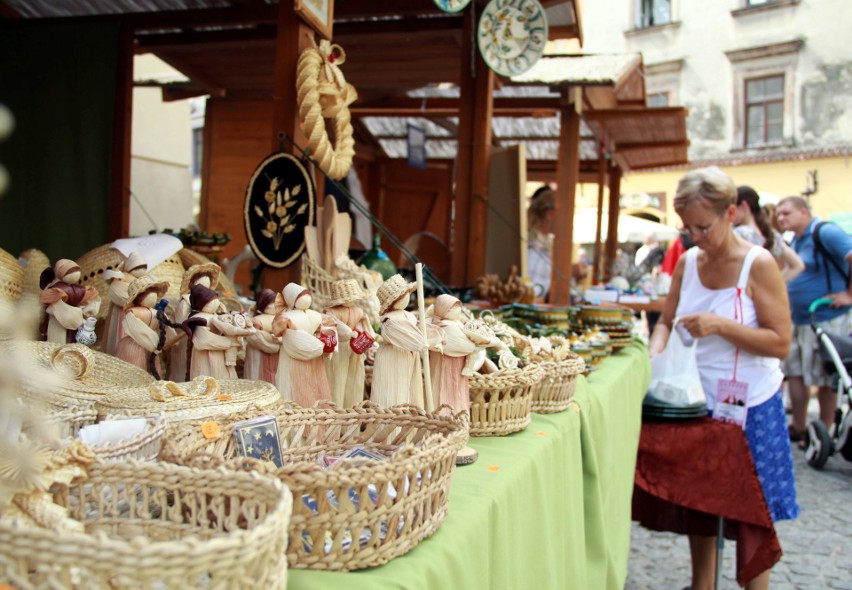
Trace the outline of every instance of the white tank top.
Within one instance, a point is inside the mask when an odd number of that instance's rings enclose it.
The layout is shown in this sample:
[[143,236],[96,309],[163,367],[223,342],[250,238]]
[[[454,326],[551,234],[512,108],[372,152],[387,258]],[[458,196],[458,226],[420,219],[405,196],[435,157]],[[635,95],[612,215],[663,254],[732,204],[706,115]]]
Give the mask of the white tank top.
[[[759,327],[754,302],[745,292],[752,263],[761,250],[760,246],[751,248],[745,257],[736,287],[721,289],[708,289],[700,281],[697,260],[699,249],[694,247],[687,252],[676,317],[703,312],[708,312],[740,322],[739,307],[736,303],[737,289],[741,292],[742,324],[748,327]],[[697,339],[696,349],[698,366],[709,409],[714,408],[718,379],[732,379],[736,350],[734,345],[716,334]],[[778,391],[783,379],[779,359],[755,355],[740,349],[737,362],[736,381],[749,383],[747,407],[754,407],[768,400]]]

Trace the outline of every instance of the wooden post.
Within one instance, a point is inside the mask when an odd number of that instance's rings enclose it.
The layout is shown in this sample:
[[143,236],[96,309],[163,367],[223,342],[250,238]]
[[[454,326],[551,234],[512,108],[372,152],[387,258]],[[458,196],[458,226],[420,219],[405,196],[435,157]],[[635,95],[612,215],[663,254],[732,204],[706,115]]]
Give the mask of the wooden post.
[[[271,151],[279,151],[279,132],[287,133],[302,149],[307,148],[307,141],[299,126],[296,84],[296,75],[299,56],[303,49],[310,46],[314,31],[294,12],[293,3],[279,2],[279,11],[275,55],[273,110],[270,133],[270,143]],[[280,291],[288,282],[301,282],[301,263],[298,261],[286,269],[264,269],[261,286]],[[320,192],[322,184],[317,182],[316,206],[321,206],[324,192]],[[289,142],[284,141],[284,150],[299,155]]]
[[570,286],[572,273],[573,233],[573,220],[575,208],[576,186],[579,174],[580,117],[572,106],[561,110],[561,117],[559,141],[559,152],[557,166],[557,190],[556,188],[554,238],[552,254],[552,275],[549,302],[555,305],[570,305]]
[[609,170],[609,201],[608,224],[608,233],[605,250],[605,261],[606,266],[603,273],[606,280],[610,280],[612,266],[616,259],[618,242],[617,238],[618,220],[620,204],[620,192],[621,170],[617,165],[613,164]]
[[131,161],[131,142],[133,91],[133,67],[134,51],[133,30],[123,25],[119,34],[118,61],[117,67],[113,138],[111,186],[108,210],[108,236],[110,241],[129,236]]
[[598,161],[598,175],[597,179],[598,189],[598,193],[596,219],[596,240],[595,238],[592,278],[593,284],[598,284],[601,280],[604,274],[601,270],[602,240],[602,217],[604,197],[604,190],[606,182],[607,162],[602,149]]
[[483,61],[476,47],[472,33],[477,26],[469,9],[464,15],[462,58],[461,87],[458,140],[455,176],[455,216],[452,235],[451,283],[458,286],[473,284],[476,278],[484,273],[485,267],[488,200],[488,182],[490,147],[492,137],[491,124],[493,109],[494,74]]

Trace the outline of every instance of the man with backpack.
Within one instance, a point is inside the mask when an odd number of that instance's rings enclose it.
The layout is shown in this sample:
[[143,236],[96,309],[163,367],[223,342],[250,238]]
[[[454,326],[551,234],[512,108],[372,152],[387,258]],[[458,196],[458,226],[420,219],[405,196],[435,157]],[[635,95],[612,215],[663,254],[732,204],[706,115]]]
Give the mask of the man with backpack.
[[806,269],[787,284],[793,323],[793,337],[790,354],[784,365],[792,408],[792,423],[789,428],[791,440],[802,441],[806,430],[807,409],[810,386],[817,386],[821,422],[830,427],[833,422],[837,406],[837,394],[832,388],[819,356],[817,339],[810,325],[809,306],[817,298],[828,297],[833,300],[832,306],[818,309],[817,322],[826,331],[847,336],[852,330],[852,284],[849,279],[852,266],[852,238],[835,224],[821,221],[811,215],[807,202],[801,197],[794,196],[781,199],[776,208],[776,216],[781,231],[792,231],[795,235],[790,247],[801,257]]

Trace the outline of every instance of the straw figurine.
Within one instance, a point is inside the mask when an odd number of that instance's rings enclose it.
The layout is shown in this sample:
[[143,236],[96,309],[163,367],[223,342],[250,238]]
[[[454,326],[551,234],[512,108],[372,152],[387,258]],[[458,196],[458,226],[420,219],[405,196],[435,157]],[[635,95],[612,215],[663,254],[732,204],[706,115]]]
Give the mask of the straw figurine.
[[[175,313],[175,321],[180,324],[186,322],[193,310],[190,301],[190,291],[193,286],[200,285],[212,290],[218,283],[220,271],[220,267],[212,262],[190,266],[183,275],[180,290],[180,298],[176,304]],[[170,380],[180,382],[189,380],[187,361],[187,341],[180,340],[172,348],[170,368]],[[226,311],[224,305],[220,304],[219,308],[214,312],[218,313]]]
[[115,355],[117,346],[121,337],[120,333],[125,311],[128,301],[128,288],[134,280],[141,277],[147,273],[148,264],[139,252],[133,252],[115,269],[108,269],[104,271],[103,276],[108,285],[109,311],[106,317],[104,331],[104,351],[109,354]]
[[336,350],[337,336],[333,319],[325,315],[310,309],[312,298],[309,290],[296,283],[290,283],[282,290],[286,309],[278,313],[273,320],[273,334],[281,339],[276,385],[284,400],[291,400],[304,407],[312,407],[317,400],[332,400],[323,360],[323,355],[332,353]]
[[209,376],[218,379],[237,379],[235,368],[226,365],[226,352],[232,347],[232,338],[222,334],[220,330],[216,325],[216,316],[221,304],[216,293],[202,284],[197,284],[190,289],[190,303],[194,311],[183,324],[184,328],[191,337],[192,348],[189,374],[190,380],[200,376]]
[[258,294],[254,314],[250,317],[256,332],[246,338],[246,348],[244,368],[244,375],[245,379],[261,380],[274,384],[278,369],[280,346],[280,339],[272,333],[272,325],[275,315],[284,308],[283,296],[270,289],[264,289]]
[[410,301],[410,294],[417,288],[415,283],[406,283],[402,276],[396,274],[382,284],[377,293],[380,304],[381,322],[381,344],[375,358],[371,391],[371,400],[383,408],[403,403],[409,403],[429,411],[434,409],[433,399],[427,399],[424,390],[420,352],[426,349],[440,351],[443,337],[443,333],[433,326],[426,325],[426,345],[416,315],[405,310]]
[[[160,321],[154,308],[158,301],[165,295],[169,286],[167,282],[155,280],[147,274],[131,282],[127,290],[127,301],[120,331],[120,338],[117,344],[115,356],[129,363],[149,371],[157,377],[160,373],[160,361],[159,354],[161,350],[160,335]],[[173,337],[175,332],[170,326],[165,329],[168,335]]]
[[365,361],[364,354],[372,345],[375,340],[375,334],[363,309],[354,304],[366,298],[370,295],[362,290],[356,279],[346,279],[334,282],[331,288],[331,298],[324,313],[335,319],[338,338],[338,351],[326,365],[326,370],[333,402],[342,407],[351,407],[364,399],[365,387]]
[[54,266],[43,271],[40,278],[40,301],[45,307],[46,316],[42,331],[42,340],[62,344],[76,342],[76,333],[84,325],[85,318],[96,317],[100,307],[101,300],[97,290],[92,287],[84,287],[79,284],[82,274],[80,267],[74,261],[67,259],[59,259]]
[[236,367],[239,354],[245,347],[245,337],[255,334],[257,330],[251,325],[242,312],[218,313],[211,322],[211,325],[217,333],[227,336],[231,339],[231,345],[225,354],[225,363],[230,374],[233,370],[233,378],[237,378]]

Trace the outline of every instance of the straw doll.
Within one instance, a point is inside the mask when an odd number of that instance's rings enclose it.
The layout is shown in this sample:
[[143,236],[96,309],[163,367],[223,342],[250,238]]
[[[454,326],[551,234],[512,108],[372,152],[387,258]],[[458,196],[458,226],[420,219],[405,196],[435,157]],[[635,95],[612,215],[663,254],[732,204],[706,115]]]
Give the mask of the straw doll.
[[225,354],[225,363],[228,370],[229,374],[233,374],[233,378],[238,378],[236,368],[239,352],[243,350],[245,346],[245,337],[252,335],[256,332],[255,328],[250,324],[243,313],[239,312],[233,312],[229,313],[220,313],[215,315],[210,324],[218,334],[225,335],[231,339],[231,345]]
[[[409,403],[429,411],[434,409],[433,399],[425,399],[420,353],[426,346],[416,316],[405,310],[410,300],[410,293],[416,289],[415,283],[407,284],[398,273],[384,282],[377,292],[380,304],[381,322],[381,344],[376,354],[371,391],[371,400],[383,408],[404,403]],[[443,335],[436,327],[427,325],[427,340],[429,349],[440,351]]]
[[335,319],[338,338],[338,351],[326,364],[326,368],[332,399],[339,407],[351,407],[364,399],[365,387],[365,361],[364,354],[372,345],[375,340],[375,335],[364,310],[353,304],[368,297],[355,279],[339,280],[332,284],[331,292],[332,296],[325,313]]
[[278,369],[280,346],[280,339],[272,333],[272,325],[275,315],[284,308],[283,296],[270,289],[263,289],[258,295],[254,313],[251,320],[256,332],[246,338],[246,350],[244,368],[244,377],[248,379],[261,380],[274,384]]
[[[311,407],[317,400],[332,400],[322,357],[324,353],[334,352],[329,336],[335,335],[332,319],[309,308],[312,302],[310,291],[295,283],[289,283],[283,292],[286,309],[275,316],[272,326],[274,335],[280,337],[281,341],[276,385],[284,400],[291,400],[304,407]],[[329,341],[320,340],[321,335]]]
[[[214,289],[219,279],[220,267],[212,263],[196,264],[186,270],[183,276],[180,289],[181,294],[175,308],[175,321],[180,324],[184,323],[193,311],[198,311],[190,305],[190,289],[196,285],[201,285],[209,289]],[[172,381],[180,382],[188,380],[187,367],[187,342],[181,339],[173,346],[170,361],[170,377]],[[226,312],[224,305],[220,304],[219,308],[214,313]]]
[[192,287],[190,291],[190,304],[195,311],[183,324],[192,341],[192,350],[190,362],[190,380],[200,376],[209,376],[219,379],[236,379],[236,373],[234,369],[227,366],[225,360],[225,354],[232,345],[232,339],[227,336],[217,333],[218,329],[215,325],[216,312],[220,309],[220,302],[215,291],[199,284]]
[[[160,375],[160,323],[154,307],[167,291],[169,286],[167,282],[157,281],[146,275],[134,280],[127,289],[127,300],[119,340],[116,347],[116,357],[156,375]],[[174,330],[170,327],[166,327],[166,337],[174,337]],[[153,364],[149,360],[154,353]]]
[[101,301],[97,290],[92,287],[84,287],[79,284],[82,273],[80,268],[74,261],[67,259],[59,259],[53,268],[48,268],[43,271],[40,278],[40,302],[45,306],[46,322],[42,329],[42,339],[60,344],[75,343],[77,330],[83,326],[85,319],[97,315]]
[[468,380],[465,369],[469,359],[474,359],[483,343],[479,339],[471,337],[464,329],[464,320],[461,313],[461,301],[451,295],[441,294],[435,301],[432,319],[432,324],[444,332],[444,340],[442,351],[433,351],[430,355],[430,363],[433,395],[435,408],[444,403],[452,407],[454,413],[469,410],[470,405]]
[[115,269],[108,269],[102,274],[108,285],[108,297],[110,301],[109,311],[106,318],[106,324],[104,330],[104,351],[115,356],[117,346],[121,336],[121,329],[128,300],[128,288],[134,280],[141,277],[147,273],[148,266],[142,255],[137,252],[133,252]]

